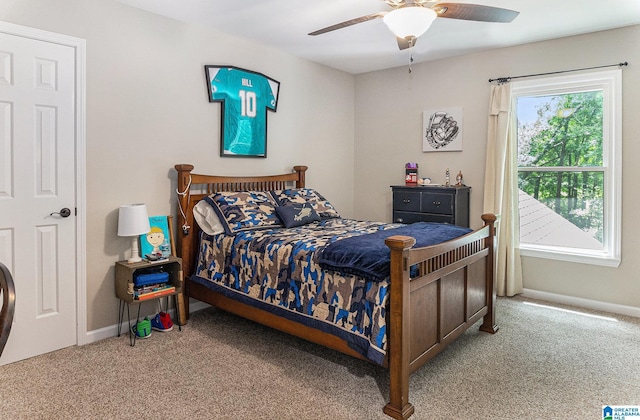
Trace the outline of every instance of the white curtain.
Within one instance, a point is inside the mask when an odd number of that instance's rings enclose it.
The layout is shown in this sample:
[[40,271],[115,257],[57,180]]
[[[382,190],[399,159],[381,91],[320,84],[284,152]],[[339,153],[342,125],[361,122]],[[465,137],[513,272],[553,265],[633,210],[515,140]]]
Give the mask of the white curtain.
[[513,296],[523,291],[521,260],[519,250],[519,225],[516,157],[517,149],[517,135],[515,130],[516,124],[511,117],[515,115],[512,109],[511,84],[491,85],[491,91],[487,146],[483,213],[495,213],[498,217],[496,266],[497,288],[497,296]]

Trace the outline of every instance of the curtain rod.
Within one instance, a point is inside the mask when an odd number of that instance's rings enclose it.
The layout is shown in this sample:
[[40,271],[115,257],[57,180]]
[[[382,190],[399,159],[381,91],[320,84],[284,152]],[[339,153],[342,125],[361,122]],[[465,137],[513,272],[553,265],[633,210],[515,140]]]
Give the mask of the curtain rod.
[[584,68],[551,72],[534,74],[515,76],[501,77],[493,79],[489,79],[489,83],[496,81],[500,83],[505,83],[510,81],[513,79],[524,78],[528,77],[548,75],[564,73],[595,69],[601,68],[612,67],[623,67],[628,65],[627,61],[615,64],[606,65]]

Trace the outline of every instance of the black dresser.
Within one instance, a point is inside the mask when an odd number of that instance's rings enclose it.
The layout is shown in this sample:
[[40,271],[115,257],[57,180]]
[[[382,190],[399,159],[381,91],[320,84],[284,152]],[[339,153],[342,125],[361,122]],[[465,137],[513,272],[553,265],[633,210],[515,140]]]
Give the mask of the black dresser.
[[471,187],[464,186],[460,187],[430,186],[391,186],[393,195],[393,223],[412,223],[421,221],[430,222],[443,222],[465,227],[469,227],[469,199]]

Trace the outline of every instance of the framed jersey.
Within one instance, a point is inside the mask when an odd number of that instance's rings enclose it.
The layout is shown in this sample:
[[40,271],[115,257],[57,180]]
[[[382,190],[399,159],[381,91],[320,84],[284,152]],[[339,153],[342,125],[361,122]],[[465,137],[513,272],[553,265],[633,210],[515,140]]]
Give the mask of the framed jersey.
[[205,73],[207,80],[209,102],[221,102],[221,119],[220,156],[248,157],[267,157],[267,111],[276,112],[280,83],[260,73],[232,66],[205,65]]

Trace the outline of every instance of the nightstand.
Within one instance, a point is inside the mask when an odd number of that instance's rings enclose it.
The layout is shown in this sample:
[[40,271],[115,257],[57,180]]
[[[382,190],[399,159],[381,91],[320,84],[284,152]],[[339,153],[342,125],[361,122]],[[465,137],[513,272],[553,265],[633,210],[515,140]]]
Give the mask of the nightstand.
[[[122,324],[124,320],[124,310],[126,305],[127,310],[129,333],[131,346],[135,345],[136,337],[131,330],[130,304],[138,304],[136,321],[139,319],[142,303],[149,302],[157,302],[158,299],[167,298],[173,297],[176,310],[177,323],[180,330],[185,321],[185,315],[184,298],[182,292],[183,283],[182,260],[171,255],[168,259],[155,262],[144,261],[132,263],[125,261],[118,261],[115,266],[115,291],[119,301],[118,316],[119,314],[118,335],[120,337]],[[169,289],[160,290],[138,296],[134,294],[133,280],[135,275],[159,271],[168,273],[168,283]]]

